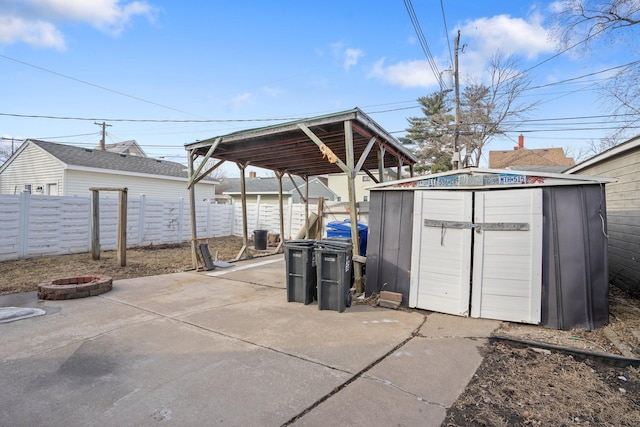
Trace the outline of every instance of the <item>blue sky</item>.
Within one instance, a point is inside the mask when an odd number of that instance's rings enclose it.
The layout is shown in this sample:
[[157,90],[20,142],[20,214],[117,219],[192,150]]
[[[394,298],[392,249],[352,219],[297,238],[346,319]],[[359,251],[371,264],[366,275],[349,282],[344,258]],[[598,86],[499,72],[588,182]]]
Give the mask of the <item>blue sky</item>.
[[[416,99],[439,88],[419,43],[403,0],[368,3],[353,0],[295,1],[207,1],[25,0],[0,2],[0,134],[6,138],[38,138],[88,147],[98,145],[100,128],[93,121],[109,122],[107,143],[135,139],[149,155],[186,162],[185,143],[250,128],[359,107],[395,136],[401,136],[407,125],[406,117],[420,115]],[[432,0],[413,0],[414,10],[439,70],[450,68],[452,43],[457,30],[461,31],[460,73],[463,82],[470,78],[483,81],[488,60],[497,49],[518,56],[522,70],[529,68],[536,87],[619,66],[632,60],[614,47],[596,47],[588,57],[570,52],[539,65],[557,51],[549,36],[554,3],[546,1],[442,1]],[[529,91],[523,101],[540,101],[540,106],[528,116],[529,121],[490,143],[489,150],[512,149],[521,130],[528,148],[561,146],[574,152],[606,134],[601,125],[590,125],[574,120],[555,120],[553,126],[575,131],[550,131],[546,120],[606,114],[592,85],[605,74]],[[182,120],[217,120],[209,123],[186,123]],[[235,166],[227,168],[229,175],[237,174]],[[66,117],[70,119],[41,118],[32,116]],[[130,118],[157,122],[130,122]]]

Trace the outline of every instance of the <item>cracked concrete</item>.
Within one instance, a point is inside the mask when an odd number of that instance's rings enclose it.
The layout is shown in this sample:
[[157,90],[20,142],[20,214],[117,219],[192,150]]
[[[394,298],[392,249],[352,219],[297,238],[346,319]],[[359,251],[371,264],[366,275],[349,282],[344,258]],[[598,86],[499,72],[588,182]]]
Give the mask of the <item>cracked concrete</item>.
[[[0,419],[8,425],[155,425],[168,422],[177,425],[378,425],[439,425],[452,402],[464,388],[482,360],[478,349],[498,323],[422,312],[396,311],[362,305],[353,306],[343,313],[317,310],[317,306],[286,302],[284,261],[281,256],[238,263],[239,268],[215,270],[215,275],[193,272],[115,281],[110,294],[73,301],[31,301],[36,296],[23,296],[21,305],[41,307],[47,315],[0,325],[0,383]],[[0,306],[22,299],[0,297]]]

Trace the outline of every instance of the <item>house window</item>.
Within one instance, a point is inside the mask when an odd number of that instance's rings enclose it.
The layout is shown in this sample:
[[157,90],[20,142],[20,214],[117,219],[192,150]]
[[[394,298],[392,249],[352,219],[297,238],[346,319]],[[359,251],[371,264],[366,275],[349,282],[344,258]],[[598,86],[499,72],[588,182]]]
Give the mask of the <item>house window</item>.
[[371,181],[371,178],[368,176],[366,175],[362,177],[362,181],[364,182]]
[[363,200],[364,202],[368,202],[368,196],[364,195],[366,196],[363,196]]
[[338,203],[340,200],[341,202],[341,198],[339,195],[337,198]]

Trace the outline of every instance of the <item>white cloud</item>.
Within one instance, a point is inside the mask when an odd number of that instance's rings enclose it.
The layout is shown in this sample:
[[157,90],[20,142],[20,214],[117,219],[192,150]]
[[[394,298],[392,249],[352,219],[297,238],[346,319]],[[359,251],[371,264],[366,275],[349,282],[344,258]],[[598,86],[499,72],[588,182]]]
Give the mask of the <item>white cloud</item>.
[[530,60],[534,59],[541,54],[553,52],[555,47],[549,36],[549,30],[542,26],[542,17],[535,13],[528,21],[520,18],[514,18],[508,15],[499,15],[489,18],[480,18],[466,23],[461,29],[463,39],[466,39],[470,50],[479,52],[489,58],[498,51],[511,55],[521,55]]
[[247,105],[255,105],[255,95],[249,92],[245,92],[236,96],[230,100],[229,106],[232,111],[237,111]]
[[265,87],[262,87],[262,91],[269,96],[274,98],[279,96],[284,91],[281,89],[267,86],[263,86]]
[[359,59],[364,56],[364,52],[362,50],[353,48],[348,48],[341,42],[337,42],[331,45],[331,50],[333,54],[334,58],[342,62],[342,67],[347,71],[354,66],[358,64]]
[[362,50],[349,48],[344,51],[344,62],[343,66],[347,71],[353,66],[357,65],[359,59],[364,53]]
[[55,26],[50,23],[41,21],[27,21],[18,17],[8,16],[0,16],[0,44],[10,44],[17,41],[21,41],[36,47],[50,47],[62,50],[65,48],[65,44],[63,35]]
[[383,58],[375,63],[368,76],[380,78],[393,85],[405,88],[419,87],[423,88],[437,86],[438,82],[429,65],[426,60],[404,61],[388,66],[384,66],[385,59]]
[[141,16],[153,21],[156,9],[145,1],[132,1],[125,3],[119,0],[27,0],[0,2],[0,43],[7,44],[19,42],[23,42],[36,47],[50,47],[64,49],[64,36],[57,26],[68,22],[88,24],[102,31],[117,36],[121,33],[134,17]]

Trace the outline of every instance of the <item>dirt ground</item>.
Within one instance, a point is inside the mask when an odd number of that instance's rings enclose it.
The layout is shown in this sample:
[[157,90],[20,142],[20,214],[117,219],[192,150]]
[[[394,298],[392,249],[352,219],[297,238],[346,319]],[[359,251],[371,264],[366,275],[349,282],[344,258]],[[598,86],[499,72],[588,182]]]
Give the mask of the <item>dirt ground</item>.
[[[448,411],[444,426],[574,426],[640,426],[640,369],[629,366],[614,367],[596,359],[582,359],[559,352],[534,347],[518,348],[500,342],[485,346],[485,359],[467,388]],[[89,253],[0,262],[0,295],[35,290],[41,281],[86,274],[102,274],[121,279],[193,270],[189,244],[140,248],[127,250],[127,267],[118,267],[115,252],[102,252],[100,261],[92,261]],[[535,326],[506,322],[496,331],[497,335],[591,352],[610,354],[633,358],[640,358],[640,301],[615,288],[610,291],[610,324],[593,331],[574,330],[561,331]],[[209,245],[212,256],[218,251],[218,258],[226,262],[234,259],[242,246],[242,239],[237,237],[210,238]]]

